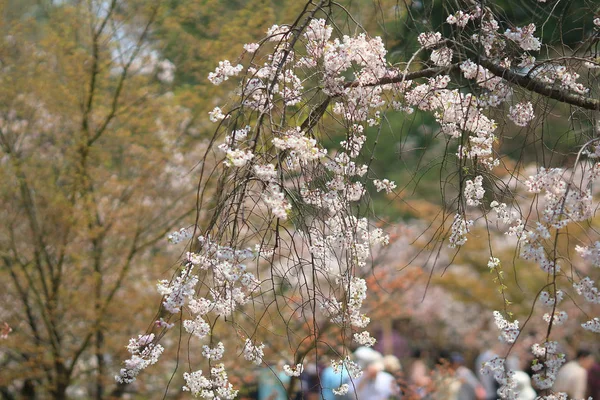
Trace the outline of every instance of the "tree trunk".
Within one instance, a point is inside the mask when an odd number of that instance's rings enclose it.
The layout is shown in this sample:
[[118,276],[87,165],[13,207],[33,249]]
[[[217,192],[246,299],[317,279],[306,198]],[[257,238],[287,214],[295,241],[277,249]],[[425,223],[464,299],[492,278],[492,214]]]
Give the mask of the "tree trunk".
[[34,382],[30,379],[26,379],[21,390],[21,398],[25,399],[32,400],[36,398],[35,390],[35,386]]
[[56,379],[55,377],[54,387],[51,392],[53,400],[66,400],[67,398],[66,392],[68,387],[70,384],[70,375],[67,368],[60,362],[56,362],[55,365]]
[[102,330],[98,330],[96,333],[96,355],[98,367],[97,366],[96,387],[96,400],[102,400],[104,393],[104,381],[105,371],[105,362],[103,353],[102,348],[103,348],[104,338]]

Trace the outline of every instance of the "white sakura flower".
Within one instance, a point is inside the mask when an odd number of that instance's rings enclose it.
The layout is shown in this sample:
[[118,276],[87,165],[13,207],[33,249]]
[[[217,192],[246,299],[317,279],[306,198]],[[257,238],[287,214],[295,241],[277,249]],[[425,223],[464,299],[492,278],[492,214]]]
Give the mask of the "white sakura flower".
[[278,185],[273,183],[269,185],[268,189],[263,192],[262,198],[265,203],[271,210],[274,216],[283,220],[286,220],[288,216],[288,212],[290,211],[292,207],[290,203],[286,200],[284,194]]
[[487,265],[490,270],[492,270],[498,268],[501,264],[501,263],[499,259],[494,257],[490,257],[490,258]]
[[268,164],[266,165],[256,165],[253,167],[256,177],[261,180],[267,182],[269,182],[277,177],[277,172],[274,165],[272,164]]
[[534,56],[529,55],[526,53],[524,53],[521,58],[522,61],[518,64],[518,67],[522,68],[527,71],[534,67],[536,59]]
[[163,328],[170,329],[174,327],[176,325],[173,323],[169,323],[163,320],[165,319],[161,318],[160,319],[155,321],[155,326],[158,328]]
[[389,194],[390,193],[396,188],[396,185],[394,181],[390,181],[387,179],[379,180],[377,179],[373,181],[373,183],[377,190],[377,192],[384,190]]
[[166,310],[173,314],[180,312],[181,306],[185,305],[185,300],[192,297],[195,292],[195,287],[198,282],[198,276],[191,274],[193,267],[191,264],[186,264],[182,269],[181,273],[177,278],[170,282],[167,280],[162,280],[157,283],[157,290],[165,299],[162,304]]
[[453,51],[447,47],[443,47],[432,51],[430,58],[433,63],[438,66],[447,66],[451,64],[453,55]]
[[219,342],[215,348],[211,348],[207,345],[203,345],[203,348],[202,355],[208,359],[215,360],[220,360],[223,356],[225,350],[224,346],[222,342]]
[[440,32],[427,32],[419,34],[419,35],[417,39],[421,45],[425,48],[429,48],[433,47],[439,43],[440,41],[441,43],[442,36]]
[[236,67],[232,66],[228,60],[219,61],[219,65],[214,72],[209,73],[208,80],[215,85],[219,85],[223,82],[229,79],[229,77],[236,76],[242,71],[243,67],[240,63]]
[[226,153],[226,159],[224,162],[225,165],[229,167],[236,167],[240,168],[245,166],[248,162],[254,158],[254,154],[249,150],[232,149],[228,149]]
[[[557,342],[547,342],[540,345],[535,343],[532,347],[532,352],[537,358],[533,363],[532,368],[536,373],[533,375],[532,380],[539,389],[551,389],[554,383],[559,369],[565,361],[565,357],[564,354],[559,354]],[[559,396],[558,398],[566,400],[568,397]]]
[[451,234],[449,240],[449,247],[454,248],[459,247],[465,244],[467,240],[466,236],[470,229],[473,224],[473,220],[466,220],[461,214],[456,214],[451,228]]
[[501,330],[501,334],[499,337],[500,341],[505,342],[510,344],[514,343],[520,332],[519,329],[519,324],[518,320],[511,322],[506,321],[502,315],[499,311],[494,311],[493,315],[497,326]]
[[510,107],[508,116],[516,125],[521,126],[527,126],[531,120],[535,117],[532,102],[527,102],[525,103],[519,103],[514,106]]
[[500,203],[496,201],[492,201],[490,204],[490,208],[494,211],[496,212],[497,218],[498,220],[504,222],[502,223],[508,224],[512,222],[513,220],[512,216],[508,209],[506,204],[504,203]]
[[332,390],[333,394],[338,396],[342,396],[347,394],[349,390],[349,385],[347,384],[342,384],[341,386],[337,388]]
[[568,318],[568,314],[564,311],[560,311],[560,312],[555,313],[553,317],[551,318],[551,316],[548,312],[543,315],[543,320],[548,323],[552,320],[552,325],[563,325],[564,323]]
[[589,60],[591,61],[587,61],[583,64],[586,68],[591,69],[598,69],[600,68],[600,64],[596,61],[595,61]]
[[562,300],[564,296],[564,292],[561,290],[557,290],[556,295],[554,296],[545,291],[541,293],[539,298],[543,305],[550,307],[552,307],[556,304],[560,303]]
[[198,315],[195,320],[184,320],[183,325],[186,331],[201,339],[205,338],[209,334],[210,330],[210,326],[203,318]]
[[198,396],[207,389],[211,388],[211,381],[204,376],[202,376],[202,371],[201,370],[190,373],[184,373],[183,377],[187,384],[182,387],[183,391],[190,391],[194,397]]
[[466,200],[467,205],[474,206],[480,205],[485,193],[485,191],[482,185],[483,179],[482,175],[478,175],[474,180],[475,181],[467,180],[465,183],[464,195]]
[[355,182],[353,183],[348,185],[344,188],[346,192],[346,198],[350,201],[359,201],[362,197],[365,192],[365,190],[361,182]]
[[259,346],[254,346],[250,339],[246,339],[243,351],[244,358],[249,361],[253,361],[257,365],[261,365],[264,355],[264,349],[265,345],[261,343]]
[[575,250],[583,259],[591,263],[595,267],[600,267],[600,241],[596,241],[592,247],[582,246],[576,245]]
[[148,335],[139,335],[137,339],[131,338],[127,347],[128,350],[132,357],[124,362],[125,367],[120,370],[119,374],[115,376],[116,381],[120,383],[130,383],[134,382],[141,371],[151,365],[155,364],[162,353],[163,353],[164,349],[161,345],[153,343],[155,336],[153,333]]
[[368,331],[364,331],[360,333],[354,333],[353,337],[356,342],[364,346],[369,347],[373,346],[376,342],[376,339],[370,336],[370,334]]
[[288,376],[293,377],[291,376],[298,377],[299,377],[303,371],[303,365],[300,363],[295,366],[296,367],[291,367],[287,364],[283,366],[284,373]]
[[600,291],[594,285],[594,281],[588,277],[584,277],[579,283],[574,283],[573,286],[578,294],[583,296],[587,301],[593,304],[600,304]]
[[260,46],[259,44],[255,43],[251,43],[247,44],[243,44],[245,45],[243,46],[244,50],[248,52],[249,53],[253,53],[257,51]]
[[539,39],[534,37],[533,34],[535,32],[536,28],[535,24],[532,23],[524,27],[517,27],[512,30],[506,30],[504,35],[508,38],[518,43],[521,48],[526,51],[539,51],[541,47],[541,43]]
[[221,109],[219,107],[215,107],[210,113],[209,111],[209,118],[211,122],[217,122],[226,118],[226,115],[223,114]]
[[451,25],[455,24],[459,26],[460,27],[465,27],[468,22],[473,18],[475,17],[475,16],[468,13],[464,13],[463,11],[458,11],[458,12],[454,14],[447,17],[446,22]]
[[179,243],[190,238],[191,238],[193,232],[193,228],[182,228],[178,231],[172,232],[173,233],[169,234],[167,238],[170,243],[175,244]]
[[278,41],[285,40],[290,32],[290,28],[284,25],[285,26],[280,26],[276,24],[275,24],[267,30],[267,34],[269,37],[269,41]]
[[363,372],[359,364],[351,360],[349,356],[345,356],[347,357],[343,360],[336,361],[331,359],[331,366],[336,374],[341,374],[342,370],[346,370],[352,379],[357,379],[362,376]]
[[583,328],[589,331],[597,333],[600,333],[600,318],[593,318],[592,320],[588,321],[582,325]]

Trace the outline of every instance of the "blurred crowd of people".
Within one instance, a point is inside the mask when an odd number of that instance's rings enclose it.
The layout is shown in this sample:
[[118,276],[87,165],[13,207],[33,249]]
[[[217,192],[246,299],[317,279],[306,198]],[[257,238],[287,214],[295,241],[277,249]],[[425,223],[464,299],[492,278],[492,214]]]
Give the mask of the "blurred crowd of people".
[[[263,369],[258,375],[256,396],[250,396],[262,400],[306,399],[311,400],[348,400],[352,399],[365,400],[409,399],[444,400],[497,400],[498,385],[492,375],[482,374],[480,366],[498,355],[494,349],[489,349],[480,353],[473,362],[468,363],[461,352],[438,351],[434,354],[424,351],[417,350],[401,364],[400,359],[393,355],[385,355],[371,348],[359,347],[352,355],[352,360],[361,366],[363,373],[358,379],[351,379],[348,369],[342,368],[337,371],[329,365],[329,359],[315,360],[305,363],[305,368],[299,378],[291,378],[283,372],[283,362],[278,366]],[[568,393],[569,399],[581,399],[590,397],[600,400],[600,363],[590,351],[580,350],[574,358],[566,363],[558,372],[554,390]],[[507,360],[510,369],[514,371],[520,400],[534,400],[538,394],[532,385],[530,365],[526,369],[515,355]],[[348,392],[343,395],[333,393],[344,384],[348,384]]]

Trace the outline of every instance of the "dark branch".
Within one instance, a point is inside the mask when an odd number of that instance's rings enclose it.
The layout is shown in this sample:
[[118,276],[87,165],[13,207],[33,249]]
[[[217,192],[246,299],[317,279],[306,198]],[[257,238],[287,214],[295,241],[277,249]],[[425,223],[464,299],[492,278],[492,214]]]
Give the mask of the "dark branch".
[[546,84],[535,79],[529,75],[522,75],[510,70],[497,65],[483,58],[480,62],[481,65],[489,70],[495,75],[501,77],[511,83],[531,91],[555,100],[589,110],[600,111],[600,100],[581,95],[567,90],[562,90],[551,85]]

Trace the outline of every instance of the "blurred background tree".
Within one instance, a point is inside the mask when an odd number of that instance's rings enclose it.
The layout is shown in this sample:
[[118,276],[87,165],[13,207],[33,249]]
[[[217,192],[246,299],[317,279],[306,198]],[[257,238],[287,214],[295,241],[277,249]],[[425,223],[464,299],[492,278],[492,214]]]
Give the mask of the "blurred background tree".
[[157,279],[169,263],[161,250],[167,234],[193,211],[195,178],[192,168],[198,161],[188,156],[204,146],[200,139],[187,144],[190,112],[179,105],[171,90],[175,67],[151,46],[151,28],[159,13],[158,2],[110,1],[69,2],[1,1],[0,6],[0,175],[2,179],[0,186],[0,278],[3,284],[1,318],[13,328],[0,353],[0,390],[5,397],[66,399],[68,392],[85,397],[105,398],[114,385],[112,364],[133,330],[126,321],[146,303],[158,300],[156,295],[147,291],[147,282]]

